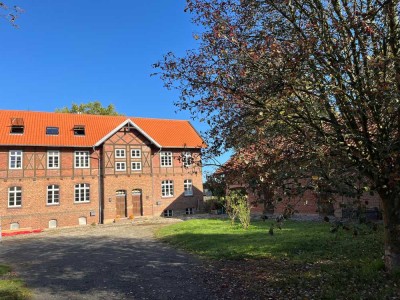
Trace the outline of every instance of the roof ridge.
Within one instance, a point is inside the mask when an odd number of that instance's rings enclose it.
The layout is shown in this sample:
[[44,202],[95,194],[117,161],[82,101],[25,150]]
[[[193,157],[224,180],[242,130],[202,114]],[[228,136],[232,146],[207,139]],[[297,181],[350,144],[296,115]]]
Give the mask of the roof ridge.
[[75,116],[106,117],[114,117],[130,119],[142,119],[151,120],[170,121],[189,122],[190,124],[190,120],[186,119],[161,118],[151,117],[140,117],[134,116],[116,115],[103,115],[74,113],[59,112],[53,111],[46,111],[22,110],[18,110],[0,109],[0,113],[3,112],[30,113],[47,114],[73,115]]
[[130,117],[128,118],[141,119],[155,120],[168,121],[174,121],[189,122],[190,124],[190,120],[184,119],[174,119],[162,118],[146,117]]
[[0,113],[3,112],[13,113],[11,112],[20,113],[24,113],[43,114],[55,114],[59,115],[82,116],[104,117],[118,117],[129,118],[129,117],[122,115],[103,115],[79,113],[68,113],[64,112],[46,111],[41,111],[21,110],[14,110],[0,109]]

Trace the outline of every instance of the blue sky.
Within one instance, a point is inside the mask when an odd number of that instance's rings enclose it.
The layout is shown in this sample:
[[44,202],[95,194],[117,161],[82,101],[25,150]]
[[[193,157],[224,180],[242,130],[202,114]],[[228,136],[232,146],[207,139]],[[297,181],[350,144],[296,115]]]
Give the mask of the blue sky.
[[[184,12],[185,0],[165,0],[143,1],[122,0],[112,1],[103,0],[93,1],[71,0],[65,1],[43,0],[39,1],[17,0],[4,0],[7,5],[17,5],[25,11],[17,21],[19,28],[15,29],[4,20],[0,20],[0,99],[0,109],[11,109],[41,111],[50,111],[76,103],[84,103],[97,100],[105,105],[114,104],[118,112],[131,116],[176,119],[190,119],[188,112],[177,112],[173,103],[178,97],[178,93],[166,90],[158,77],[149,77],[155,70],[150,66],[170,50],[182,56],[185,51],[197,47],[192,34],[200,30],[190,22],[190,14]],[[191,122],[200,131],[204,131],[207,126],[196,121]],[[221,158],[222,163],[226,158]]]

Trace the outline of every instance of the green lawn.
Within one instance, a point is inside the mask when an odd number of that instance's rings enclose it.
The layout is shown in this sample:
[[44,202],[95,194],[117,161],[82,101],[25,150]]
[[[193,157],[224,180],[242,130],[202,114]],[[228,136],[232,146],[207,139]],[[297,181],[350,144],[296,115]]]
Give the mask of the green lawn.
[[31,297],[30,291],[27,289],[22,281],[16,278],[9,266],[0,265],[0,299],[9,300],[21,300],[30,299]]
[[262,222],[253,222],[248,230],[243,230],[238,224],[231,226],[229,220],[191,220],[161,228],[156,234],[158,238],[175,246],[207,258],[234,261],[243,260],[243,264],[254,263],[255,267],[265,264],[266,268],[253,276],[260,276],[264,273],[273,270],[274,282],[263,282],[269,286],[274,285],[280,289],[289,285],[300,286],[308,290],[319,286],[312,296],[330,299],[340,298],[347,299],[383,299],[387,296],[395,297],[399,295],[400,280],[398,276],[390,277],[384,273],[382,227],[376,231],[372,231],[366,226],[358,228],[358,235],[353,237],[353,231],[340,231],[336,234],[330,233],[330,223],[286,221],[282,229],[275,229],[272,237],[268,232],[272,221]]

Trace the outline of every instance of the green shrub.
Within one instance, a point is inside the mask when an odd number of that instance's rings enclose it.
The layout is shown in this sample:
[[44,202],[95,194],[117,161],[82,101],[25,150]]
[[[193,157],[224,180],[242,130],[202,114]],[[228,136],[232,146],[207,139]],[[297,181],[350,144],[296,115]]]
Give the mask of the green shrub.
[[239,191],[231,191],[226,198],[226,211],[231,220],[231,225],[233,225],[237,217],[238,218],[243,228],[246,229],[250,226],[250,206],[247,200],[247,196],[243,192]]

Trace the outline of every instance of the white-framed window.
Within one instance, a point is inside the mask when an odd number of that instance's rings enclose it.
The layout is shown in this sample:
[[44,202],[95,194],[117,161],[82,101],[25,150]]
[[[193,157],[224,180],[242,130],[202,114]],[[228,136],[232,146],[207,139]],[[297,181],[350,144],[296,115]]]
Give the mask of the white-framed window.
[[74,201],[79,203],[80,202],[90,202],[90,185],[85,183],[83,183],[75,185],[75,194]]
[[8,207],[21,207],[22,203],[22,188],[18,186],[13,186],[15,187],[10,187],[8,190]]
[[183,167],[187,168],[191,166],[193,163],[193,158],[191,153],[189,152],[186,152],[182,153],[182,163]]
[[20,228],[20,224],[17,222],[13,222],[11,223],[10,224],[10,230],[16,230]]
[[174,190],[173,181],[171,180],[163,180],[161,186],[162,193],[162,197],[172,197],[174,194]]
[[162,152],[161,151],[160,156],[161,167],[172,167],[172,152]]
[[47,168],[50,169],[59,169],[60,165],[59,163],[60,161],[60,152],[57,150],[49,150],[47,153]]
[[192,196],[193,194],[193,189],[192,180],[190,179],[185,179],[184,182],[184,195],[187,196]]
[[59,204],[59,202],[60,190],[58,185],[51,185],[47,186],[47,205],[50,205]]
[[172,217],[173,215],[173,210],[169,209],[168,210],[164,210],[164,211],[163,213],[164,217]]
[[75,151],[75,168],[89,168],[89,151]]
[[126,162],[116,162],[115,165],[115,170],[118,171],[125,171],[126,169]]
[[131,165],[131,170],[138,171],[136,170],[140,170],[142,169],[141,162],[132,162]]
[[186,212],[184,212],[188,215],[194,214],[194,209],[192,208],[186,208]]
[[12,169],[22,169],[23,151],[21,150],[10,150],[9,153],[9,168]]
[[57,228],[57,221],[56,219],[52,219],[50,220],[49,220],[48,224],[48,228]]
[[131,158],[141,158],[141,149],[131,149]]
[[126,150],[124,149],[115,149],[115,157],[118,158],[125,158],[126,156]]

